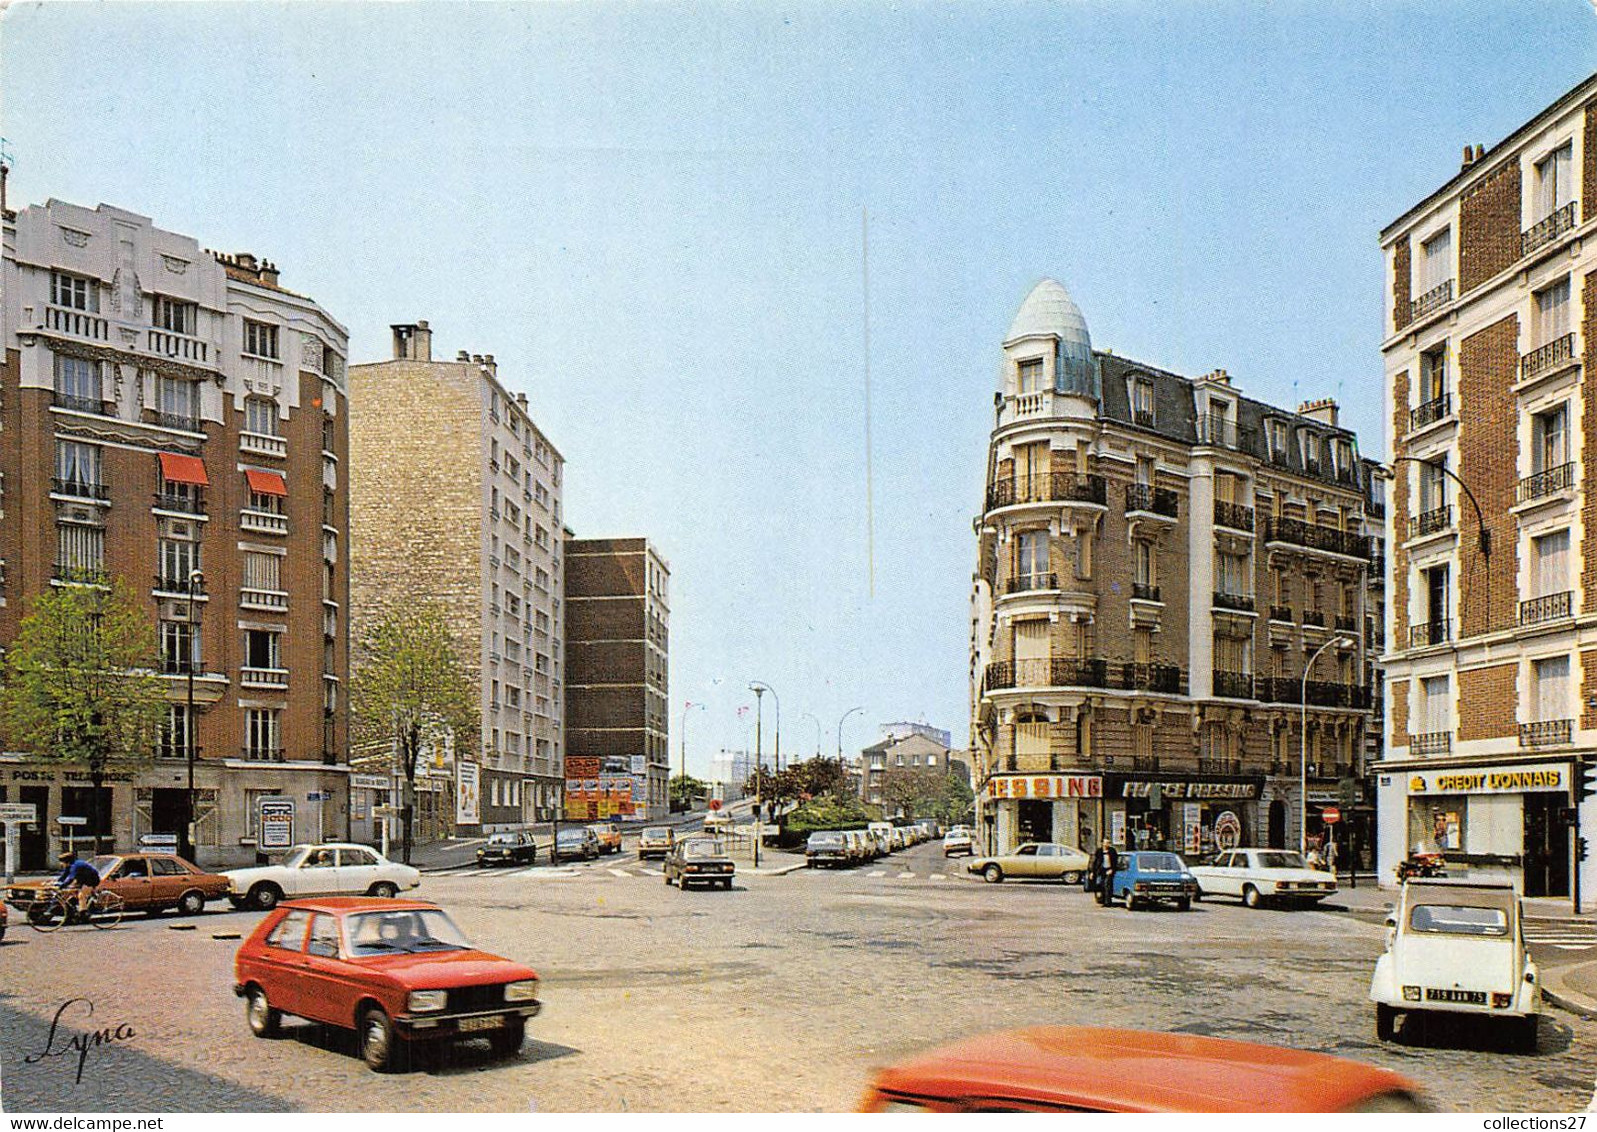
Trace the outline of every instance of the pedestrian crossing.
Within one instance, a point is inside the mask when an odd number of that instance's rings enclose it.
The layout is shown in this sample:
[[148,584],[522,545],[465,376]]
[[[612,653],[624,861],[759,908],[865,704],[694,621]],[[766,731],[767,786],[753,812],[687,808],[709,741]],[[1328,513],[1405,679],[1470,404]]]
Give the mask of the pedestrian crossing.
[[1597,922],[1590,919],[1553,917],[1526,917],[1524,929],[1525,938],[1528,944],[1545,946],[1560,950],[1571,951],[1597,948]]

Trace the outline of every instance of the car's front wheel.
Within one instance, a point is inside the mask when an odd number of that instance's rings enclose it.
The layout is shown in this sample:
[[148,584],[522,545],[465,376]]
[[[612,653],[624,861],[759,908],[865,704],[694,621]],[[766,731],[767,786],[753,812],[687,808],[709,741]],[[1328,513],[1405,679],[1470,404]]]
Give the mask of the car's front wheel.
[[1376,1003],[1376,1027],[1378,1040],[1385,1042],[1390,1042],[1396,1040],[1397,1030],[1397,1011],[1392,1007],[1383,1003]]
[[1061,879],[1064,884],[1071,885],[1079,884],[1081,880],[1081,873],[1078,871],[1067,871],[1062,875]]
[[178,909],[183,915],[196,916],[203,912],[205,904],[205,898],[202,892],[192,889],[182,894],[178,902]]
[[496,1057],[504,1058],[514,1056],[523,1046],[525,1035],[525,1020],[520,1018],[509,1019],[505,1028],[490,1035],[489,1039],[491,1050]]
[[1003,872],[1000,866],[995,863],[985,867],[982,872],[983,877],[986,882],[995,884],[1003,881],[1004,877]]
[[386,1072],[395,1067],[398,1039],[391,1020],[381,1007],[374,1006],[367,1009],[362,1017],[359,1033],[361,1056],[368,1066],[376,1072]]
[[272,1038],[280,1033],[281,1013],[275,1007],[271,1006],[265,992],[259,987],[251,987],[246,999],[246,1018],[252,1033],[259,1038]]
[[397,897],[399,889],[393,882],[382,881],[372,885],[368,893],[373,896],[386,899]]
[[1536,1014],[1512,1021],[1514,1028],[1511,1034],[1514,1048],[1521,1053],[1532,1054],[1537,1053],[1539,1020]]
[[1181,912],[1188,912],[1191,908],[1191,898],[1181,898],[1176,903],[1177,910]]
[[277,905],[282,897],[282,892],[275,884],[267,883],[256,884],[250,891],[249,902],[256,910],[269,911]]
[[1249,909],[1260,909],[1263,904],[1263,898],[1257,887],[1251,884],[1244,885],[1242,896],[1243,902]]

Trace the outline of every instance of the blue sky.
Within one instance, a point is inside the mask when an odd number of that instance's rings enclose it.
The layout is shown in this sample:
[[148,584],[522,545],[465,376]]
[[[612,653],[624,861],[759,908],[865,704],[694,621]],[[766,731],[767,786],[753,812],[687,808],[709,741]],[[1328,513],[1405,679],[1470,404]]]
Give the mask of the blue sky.
[[[883,721],[920,718],[966,736],[968,601],[999,341],[1022,297],[1044,275],[1064,281],[1085,313],[1095,345],[1192,375],[1223,366],[1248,394],[1282,403],[1335,395],[1368,454],[1381,454],[1379,229],[1456,172],[1464,143],[1492,144],[1589,74],[1597,57],[1597,17],[1589,0],[1518,4],[1046,4],[14,5],[0,24],[0,128],[15,159],[10,202],[116,203],[217,248],[262,254],[349,327],[354,361],[387,356],[389,323],[430,319],[437,353],[490,352],[568,460],[566,515],[579,536],[647,534],[672,562],[672,757],[678,760],[683,702],[707,704],[688,721],[690,770],[704,771],[715,748],[752,745],[751,679],[769,682],[781,697],[784,753],[835,749],[839,717],[856,704],[842,741],[856,751]],[[875,562],[872,594],[867,553],[860,210],[870,209]]]

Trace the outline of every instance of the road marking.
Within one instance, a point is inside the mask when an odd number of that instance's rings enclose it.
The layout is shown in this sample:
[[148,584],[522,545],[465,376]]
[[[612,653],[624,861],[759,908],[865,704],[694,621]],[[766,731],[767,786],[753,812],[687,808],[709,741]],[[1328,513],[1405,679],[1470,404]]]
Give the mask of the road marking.
[[612,868],[607,870],[613,876],[624,878],[631,876],[626,870]]
[[903,871],[898,874],[898,879],[910,879],[914,878],[916,874],[910,871]]
[[884,877],[887,875],[885,870],[874,870],[867,874],[869,877]]
[[941,873],[934,873],[930,875],[929,879],[934,880],[941,880],[946,879],[945,875]]
[[562,868],[535,867],[515,872],[509,875],[536,878],[576,877],[579,871],[573,868]]

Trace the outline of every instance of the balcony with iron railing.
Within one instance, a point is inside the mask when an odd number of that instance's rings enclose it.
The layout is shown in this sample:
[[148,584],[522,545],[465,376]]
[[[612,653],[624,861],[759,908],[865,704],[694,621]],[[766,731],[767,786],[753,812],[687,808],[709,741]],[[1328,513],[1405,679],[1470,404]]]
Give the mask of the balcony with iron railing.
[[102,397],[89,397],[65,393],[57,390],[52,392],[51,402],[54,407],[75,412],[102,416],[111,415],[106,409],[107,403]]
[[1234,672],[1218,669],[1212,669],[1212,694],[1217,697],[1248,699],[1254,698],[1254,676],[1250,673]]
[[52,570],[52,577],[54,581],[65,584],[101,586],[109,585],[111,574],[102,567],[93,567],[75,564],[54,563]]
[[1522,232],[1521,243],[1521,255],[1526,256],[1556,240],[1565,233],[1573,229],[1576,225],[1578,201],[1571,200]]
[[1054,591],[1059,589],[1058,574],[1050,572],[1046,573],[1020,574],[1008,578],[1005,583],[1005,593],[1010,595],[1033,591]]
[[1001,480],[990,485],[987,496],[987,510],[1029,503],[1076,502],[1105,505],[1107,496],[1105,477],[1096,474],[1080,475],[1069,472],[1052,472]]
[[1564,363],[1574,359],[1575,334],[1571,332],[1544,344],[1524,355],[1520,358],[1519,377],[1520,382],[1526,382]]
[[186,413],[175,413],[150,409],[145,409],[145,421],[167,429],[201,434],[204,430],[198,415]]
[[1410,648],[1419,648],[1443,644],[1451,640],[1451,624],[1449,619],[1436,619],[1410,625]]
[[1265,542],[1291,545],[1368,560],[1372,554],[1369,536],[1292,518],[1267,517],[1263,520]]
[[241,751],[241,758],[248,761],[265,762],[285,762],[285,751],[282,747],[250,746],[246,745]]
[[156,749],[156,758],[166,760],[186,762],[191,760],[198,761],[202,760],[203,747],[196,744],[161,742]]
[[1214,501],[1214,521],[1216,525],[1240,531],[1253,532],[1255,525],[1255,510],[1250,506],[1219,500]]
[[153,587],[156,592],[188,597],[192,583],[192,592],[195,597],[205,597],[206,590],[203,578],[191,583],[189,575],[174,575],[158,574],[154,576]]
[[1325,610],[1318,608],[1305,608],[1302,613],[1301,623],[1307,627],[1325,628],[1327,621]]
[[1412,537],[1424,537],[1449,530],[1453,525],[1452,505],[1448,504],[1420,512],[1414,523]]
[[1386,504],[1382,501],[1374,500],[1366,501],[1365,508],[1367,516],[1374,519],[1384,519],[1387,512]]
[[1221,447],[1250,453],[1254,451],[1255,430],[1238,425],[1236,421],[1219,413],[1210,412],[1199,414],[1195,421],[1198,444]]
[[93,483],[74,478],[51,477],[51,493],[69,498],[105,502],[110,500],[110,489],[108,484],[100,483]]
[[1446,392],[1421,404],[1410,411],[1409,422],[1410,431],[1416,431],[1435,423],[1451,415],[1451,395]]
[[193,674],[198,675],[204,672],[203,663],[196,659],[178,656],[162,656],[160,663],[160,669],[163,674],[170,675],[186,675]]
[[1131,414],[1133,424],[1139,427],[1153,429],[1156,425],[1156,413],[1154,409],[1140,408],[1133,408]]
[[188,493],[159,492],[154,495],[154,509],[181,515],[204,518],[207,514],[206,503],[202,494],[196,491]]
[[1419,319],[1447,305],[1453,299],[1454,280],[1450,279],[1432,288],[1410,302],[1410,321]]
[[1269,620],[1290,623],[1295,620],[1293,608],[1285,605],[1270,605],[1269,610]]
[[1212,603],[1215,608],[1235,611],[1254,612],[1256,608],[1256,600],[1254,595],[1232,593],[1222,590],[1215,590],[1212,596]]
[[1126,486],[1125,493],[1125,508],[1127,513],[1142,512],[1169,518],[1177,518],[1179,510],[1179,498],[1176,492],[1170,489],[1158,488],[1148,484],[1133,483]]
[[1452,742],[1452,736],[1450,732],[1445,731],[1411,734],[1410,739],[1410,754],[1432,754],[1445,753],[1451,750]]
[[1519,745],[1524,748],[1539,748],[1551,746],[1569,745],[1572,741],[1574,719],[1567,718],[1520,723],[1519,728]]
[[1519,609],[1519,624],[1524,627],[1572,617],[1572,591],[1564,591],[1540,596],[1521,601]]
[[1233,775],[1242,775],[1242,760],[1199,756],[1197,760],[1198,773]]
[[984,671],[983,691],[1019,688],[1084,687],[1129,691],[1146,691],[1180,695],[1184,686],[1184,674],[1180,666],[1161,663],[1114,662],[1101,658],[1038,658],[990,662]]
[[1112,686],[1125,690],[1180,694],[1183,690],[1183,672],[1179,666],[1170,664],[1127,662],[1120,667],[1118,683],[1112,682]]
[[1576,466],[1574,462],[1568,462],[1540,471],[1519,480],[1516,487],[1516,504],[1525,504],[1574,488]]
[[1335,629],[1340,632],[1353,633],[1357,632],[1359,627],[1358,619],[1355,615],[1335,614],[1333,620]]
[[1131,597],[1135,600],[1154,602],[1161,602],[1161,591],[1159,585],[1133,581]]
[[1348,708],[1362,710],[1369,708],[1371,701],[1371,689],[1364,685],[1343,683],[1335,681],[1304,681],[1300,678],[1259,676],[1255,682],[1255,698],[1264,702],[1294,704],[1304,703],[1310,706]]

